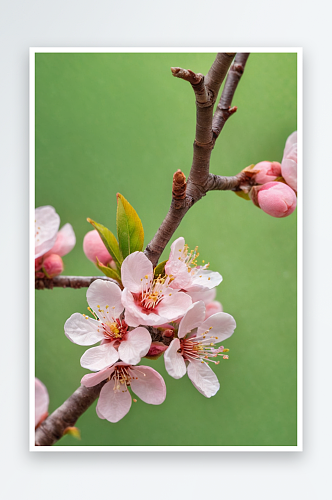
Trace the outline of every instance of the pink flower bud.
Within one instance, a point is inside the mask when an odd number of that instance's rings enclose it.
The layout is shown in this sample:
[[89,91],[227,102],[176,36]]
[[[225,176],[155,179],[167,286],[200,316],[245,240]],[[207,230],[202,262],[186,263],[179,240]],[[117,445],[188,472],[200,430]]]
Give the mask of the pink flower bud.
[[107,250],[97,230],[92,230],[85,235],[83,242],[83,250],[86,256],[89,260],[95,264],[97,263],[96,257],[104,267],[114,262],[111,256]]
[[293,132],[288,138],[285,146],[284,153],[281,165],[281,172],[283,177],[289,186],[297,192],[297,132]]
[[39,258],[35,259],[35,272],[40,271],[40,270],[42,267],[43,257],[37,257]]
[[297,201],[295,193],[288,185],[281,182],[270,182],[261,186],[256,186],[251,189],[250,196],[253,202],[265,212],[270,215],[279,218],[287,216],[291,214],[295,210]]
[[64,268],[62,259],[59,255],[55,254],[50,254],[43,262],[43,270],[45,274],[48,278],[52,278],[62,273],[63,269]]
[[152,342],[152,343],[148,352],[146,356],[153,357],[157,356],[158,357],[169,347],[159,342]]
[[274,181],[277,177],[281,176],[281,167],[280,163],[276,162],[262,161],[255,165],[251,172],[257,172],[255,176],[255,180],[257,184],[264,184],[268,182]]

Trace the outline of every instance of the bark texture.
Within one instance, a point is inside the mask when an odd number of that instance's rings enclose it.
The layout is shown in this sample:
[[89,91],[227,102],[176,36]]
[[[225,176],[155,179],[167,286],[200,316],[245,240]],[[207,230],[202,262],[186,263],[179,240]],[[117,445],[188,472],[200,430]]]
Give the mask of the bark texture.
[[55,287],[68,288],[72,288],[76,289],[84,287],[89,287],[92,282],[98,279],[101,279],[106,281],[110,281],[118,285],[116,281],[106,276],[57,276],[51,279],[47,278],[35,278],[35,289],[41,290],[46,289],[52,289]]

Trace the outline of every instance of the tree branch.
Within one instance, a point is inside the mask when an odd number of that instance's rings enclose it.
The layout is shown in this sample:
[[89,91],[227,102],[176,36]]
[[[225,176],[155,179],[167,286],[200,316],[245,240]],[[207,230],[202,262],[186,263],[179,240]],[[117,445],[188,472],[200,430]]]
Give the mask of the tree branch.
[[106,276],[57,276],[51,279],[47,278],[35,278],[35,289],[41,290],[46,289],[53,289],[54,287],[71,288],[77,289],[84,287],[89,287],[92,282],[99,279],[112,282],[118,285],[118,282]]
[[[206,77],[199,73],[179,68],[171,68],[173,76],[183,79],[191,83],[196,99],[196,131],[193,149],[193,160],[188,180],[186,186],[186,197],[176,201],[173,195],[170,208],[164,220],[151,241],[144,250],[146,255],[155,266],[161,254],[185,215],[191,206],[202,198],[209,190],[236,190],[243,180],[242,174],[229,178],[212,175],[209,171],[211,154],[217,138],[228,117],[235,112],[236,108],[230,108],[235,91],[244,69],[249,54],[237,54],[227,77],[222,95],[214,117],[213,116],[213,107],[216,101],[218,92],[233,58],[233,53],[218,54]],[[221,130],[217,134],[218,126]]]
[[45,420],[41,424],[36,430],[35,437],[35,446],[49,446],[53,444],[62,437],[66,428],[74,426],[77,420],[91,405],[98,397],[101,389],[107,380],[106,380],[93,387],[87,388],[82,385],[57,409]]

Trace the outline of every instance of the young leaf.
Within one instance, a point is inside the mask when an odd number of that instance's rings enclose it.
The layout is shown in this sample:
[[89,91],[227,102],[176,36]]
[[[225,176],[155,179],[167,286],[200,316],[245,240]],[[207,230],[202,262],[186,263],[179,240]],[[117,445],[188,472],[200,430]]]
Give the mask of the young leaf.
[[154,270],[154,277],[156,277],[157,278],[160,274],[162,277],[165,273],[165,266],[167,262],[167,260],[164,261],[158,264]]
[[97,266],[106,276],[115,280],[120,284],[122,285],[121,279],[117,271],[107,266],[105,266],[101,263],[100,262],[96,256],[97,264]]
[[120,249],[124,259],[130,254],[136,251],[142,251],[144,240],[144,232],[141,220],[134,209],[122,195],[118,193],[117,196],[117,231]]
[[88,218],[87,221],[91,223],[98,232],[105,246],[110,254],[113,258],[116,263],[118,268],[120,269],[123,259],[120,250],[119,245],[115,237],[111,231],[107,228],[100,224]]
[[240,197],[246,200],[250,200],[249,194],[244,192],[244,191],[240,190],[242,191],[234,191],[235,194]]

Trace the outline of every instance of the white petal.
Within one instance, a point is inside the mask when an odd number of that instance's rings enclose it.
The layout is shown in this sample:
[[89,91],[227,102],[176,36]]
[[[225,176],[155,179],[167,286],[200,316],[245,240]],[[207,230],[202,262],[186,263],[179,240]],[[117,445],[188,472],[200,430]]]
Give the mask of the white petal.
[[207,319],[204,322],[197,330],[197,337],[208,331],[207,339],[209,336],[213,338],[215,343],[221,342],[226,339],[230,337],[233,333],[236,327],[236,323],[233,317],[228,314],[223,312],[219,312],[211,316]]
[[108,367],[96,373],[91,373],[84,375],[82,379],[81,380],[81,384],[85,386],[86,387],[92,387],[107,379],[113,372],[115,368],[116,365],[112,365],[114,366]]
[[98,279],[93,282],[89,287],[86,295],[88,304],[102,321],[112,322],[119,317],[123,310],[123,307],[121,299],[121,291],[118,285],[111,282]]
[[110,343],[106,343],[96,347],[91,348],[86,351],[81,358],[80,362],[82,367],[88,369],[92,371],[98,371],[110,366],[114,364],[119,358],[118,352]]
[[161,324],[178,319],[184,316],[192,304],[192,300],[190,296],[183,292],[177,292],[172,290],[170,295],[165,296],[156,309],[158,314],[166,319]]
[[115,382],[113,378],[112,380],[106,383],[101,390],[97,407],[97,415],[113,423],[115,423],[122,419],[129,411],[131,406],[131,396],[127,388],[123,389],[124,393],[120,390],[115,390]]
[[35,209],[35,259],[43,255],[52,248],[56,240],[58,230],[60,223],[60,218],[53,207],[49,206],[43,206]]
[[142,281],[145,276],[150,276],[149,277],[153,275],[153,268],[152,264],[149,259],[145,256],[143,252],[137,252],[139,251],[133,253],[126,257],[122,264],[121,269],[121,279],[124,287],[128,288],[131,292],[136,293],[140,292],[142,287]]
[[158,372],[148,366],[140,366],[131,368],[129,371],[133,375],[133,379],[131,381],[131,389],[140,399],[146,403],[155,405],[160,404],[165,400],[166,396],[166,386],[162,376]]
[[118,349],[119,357],[123,362],[133,365],[137,364],[141,359],[149,350],[151,343],[151,338],[150,334],[146,328],[140,327],[127,333],[125,340],[121,342],[121,343]]
[[216,288],[211,288],[213,289],[208,289],[200,291],[194,292],[193,291],[187,292],[192,298],[193,303],[200,301],[203,301],[206,305],[213,301],[215,301],[214,300],[216,296]]
[[104,336],[100,327],[100,322],[79,313],[74,313],[66,322],[64,326],[65,335],[74,343],[84,346],[88,345],[92,345],[99,341],[103,340]]
[[185,241],[183,237],[180,237],[172,243],[169,258],[165,266],[165,270],[166,274],[170,275],[174,275],[176,278],[181,269],[184,269],[188,275],[186,264],[181,260],[185,244]]
[[167,350],[164,352],[165,367],[170,376],[176,379],[182,378],[186,372],[186,365],[182,355],[177,352],[180,347],[180,341],[176,337],[171,343]]
[[182,319],[179,325],[178,336],[179,338],[183,338],[186,334],[190,332],[195,328],[196,328],[204,321],[205,315],[205,307],[204,302],[200,301],[195,303],[188,311]]
[[188,376],[197,390],[206,397],[210,398],[216,394],[220,387],[219,382],[215,374],[208,365],[203,362],[196,361],[194,362],[190,362],[188,368]]
[[140,325],[141,321],[139,314],[140,310],[135,303],[134,297],[128,288],[124,288],[122,292],[122,298],[121,296],[123,306],[125,309],[125,321],[129,326],[136,327]]
[[192,279],[192,286],[187,290],[196,292],[201,291],[208,289],[214,288],[220,284],[223,278],[219,273],[201,269],[196,269]]
[[76,239],[74,231],[71,224],[67,223],[58,231],[56,240],[55,244],[52,248],[51,251],[59,256],[63,256],[69,253],[74,247],[76,243]]

